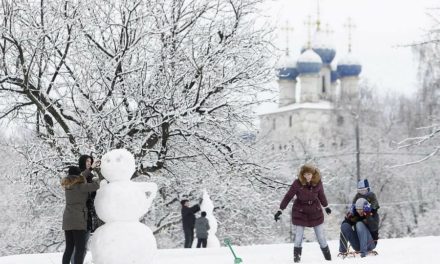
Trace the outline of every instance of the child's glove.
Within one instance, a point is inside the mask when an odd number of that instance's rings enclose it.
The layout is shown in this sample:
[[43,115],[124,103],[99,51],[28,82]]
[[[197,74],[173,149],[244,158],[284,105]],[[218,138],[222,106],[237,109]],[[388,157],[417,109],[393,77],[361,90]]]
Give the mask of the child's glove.
[[371,213],[372,209],[370,204],[368,203],[366,203],[363,208],[364,213]]
[[352,204],[350,208],[348,213],[351,215],[354,215],[356,213],[356,209],[355,204]]
[[281,217],[282,211],[280,210],[278,210],[276,214],[274,216],[274,220],[276,221],[280,220],[280,215]]

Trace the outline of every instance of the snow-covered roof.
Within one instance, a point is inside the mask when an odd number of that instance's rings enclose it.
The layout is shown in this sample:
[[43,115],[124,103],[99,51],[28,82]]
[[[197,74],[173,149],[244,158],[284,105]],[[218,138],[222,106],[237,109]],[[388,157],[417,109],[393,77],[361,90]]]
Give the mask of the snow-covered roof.
[[309,102],[305,103],[297,103],[281,107],[276,109],[261,113],[258,115],[261,116],[268,115],[278,113],[291,111],[301,109],[307,109],[326,110],[330,110],[334,109],[334,107],[332,103],[328,101],[318,101],[320,102],[312,103]]
[[344,56],[339,60],[338,61],[338,65],[361,65],[361,64],[358,58],[350,52]]
[[334,45],[329,36],[329,34],[321,31],[317,31],[314,36],[314,38],[312,42],[312,48],[321,58],[323,63],[326,64],[330,64],[333,60],[336,54],[336,50]]
[[281,68],[296,68],[296,61],[292,56],[288,55],[283,55],[279,60],[276,66],[276,68],[280,69]]
[[315,49],[324,49],[335,50],[335,46],[330,37],[329,34],[326,33],[322,31],[317,31],[314,36],[312,42],[312,48]]
[[298,63],[322,63],[322,61],[319,55],[311,49],[308,49],[300,55],[298,59]]
[[299,73],[302,74],[313,74],[318,73],[321,69],[322,65],[322,61],[320,56],[314,51],[312,49],[308,49],[298,57],[297,68]]
[[357,76],[361,73],[362,69],[362,66],[359,60],[352,53],[348,53],[342,58],[338,61],[337,70],[339,77],[343,78],[346,77],[353,76]]

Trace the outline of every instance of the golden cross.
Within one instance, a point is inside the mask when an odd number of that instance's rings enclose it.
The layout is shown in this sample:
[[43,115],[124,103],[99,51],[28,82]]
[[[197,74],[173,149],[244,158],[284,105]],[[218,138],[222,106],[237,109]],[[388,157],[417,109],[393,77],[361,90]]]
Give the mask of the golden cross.
[[319,31],[320,29],[320,23],[321,25],[320,16],[320,4],[319,0],[317,0],[317,14],[316,27],[316,31]]
[[294,28],[289,26],[289,22],[287,21],[286,20],[286,25],[285,27],[281,27],[280,30],[285,31],[286,31],[286,54],[288,57],[289,53],[289,32],[291,32],[295,29]]
[[331,29],[331,28],[329,24],[327,22],[324,32],[328,35],[329,35],[335,32]]
[[348,52],[351,52],[352,48],[352,30],[357,27],[356,26],[351,18],[352,17],[349,17],[347,23],[343,26],[348,29]]
[[307,48],[309,48],[307,49],[311,48],[311,33],[313,24],[311,16],[309,15],[307,18],[306,22],[303,23],[307,26],[308,34]]

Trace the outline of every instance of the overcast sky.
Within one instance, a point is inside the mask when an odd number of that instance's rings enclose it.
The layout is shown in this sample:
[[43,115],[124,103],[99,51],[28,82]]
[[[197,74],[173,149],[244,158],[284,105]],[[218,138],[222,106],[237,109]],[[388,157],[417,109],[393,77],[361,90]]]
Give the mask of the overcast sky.
[[[383,95],[388,91],[397,91],[409,95],[414,92],[416,84],[416,63],[410,47],[401,47],[421,40],[431,22],[426,13],[430,7],[440,7],[440,0],[320,0],[321,23],[324,27],[328,22],[333,32],[333,41],[337,49],[336,59],[347,53],[348,33],[344,25],[350,16],[356,25],[353,34],[353,52],[363,64],[363,70],[361,76],[376,85]],[[304,24],[309,14],[316,21],[317,0],[268,0],[266,11],[269,17],[280,27],[285,25],[287,20],[294,29],[290,34],[290,49],[293,56],[298,56],[300,48],[307,40],[307,28]],[[279,30],[277,45],[284,50],[285,44],[285,33]]]

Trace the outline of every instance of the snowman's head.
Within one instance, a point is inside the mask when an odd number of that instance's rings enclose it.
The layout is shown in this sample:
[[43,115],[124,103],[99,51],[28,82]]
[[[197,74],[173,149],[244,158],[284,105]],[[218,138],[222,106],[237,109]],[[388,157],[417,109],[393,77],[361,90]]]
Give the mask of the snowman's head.
[[108,152],[102,157],[101,162],[101,171],[103,175],[107,180],[111,182],[120,181],[126,181],[131,179],[131,177],[135,171],[135,161],[134,157],[130,152],[125,149],[115,149]]

